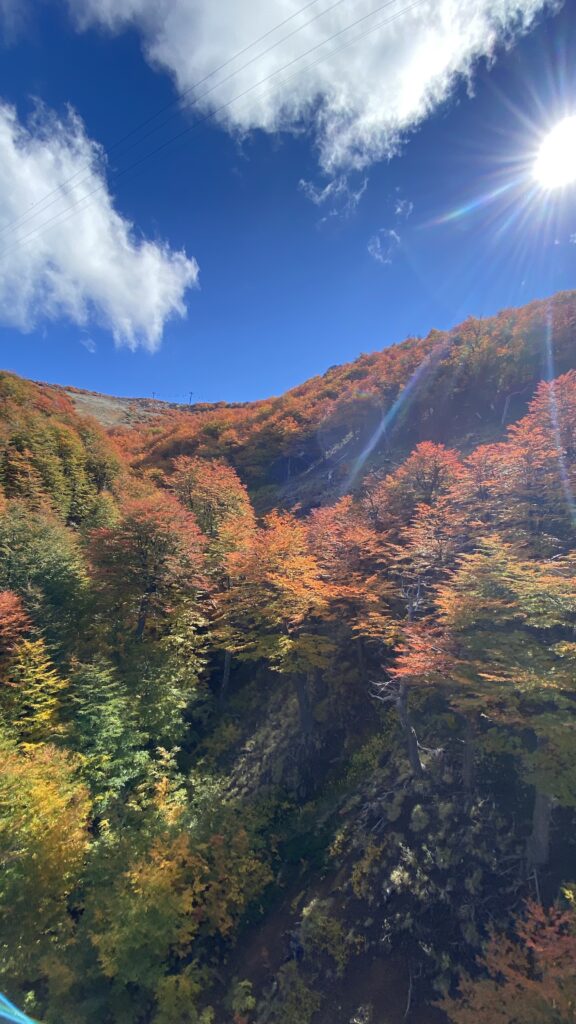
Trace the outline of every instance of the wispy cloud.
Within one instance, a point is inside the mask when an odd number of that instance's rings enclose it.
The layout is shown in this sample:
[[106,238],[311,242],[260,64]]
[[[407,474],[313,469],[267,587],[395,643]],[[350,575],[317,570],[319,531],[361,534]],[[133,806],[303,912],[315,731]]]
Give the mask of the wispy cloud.
[[397,198],[395,201],[394,212],[397,217],[403,219],[407,219],[413,213],[413,203],[407,199]]
[[[63,121],[41,106],[27,125],[20,123],[14,108],[0,102],[0,321],[28,331],[45,319],[63,318],[82,327],[94,322],[109,330],[118,344],[155,350],[159,346],[166,321],[171,317],[186,315],[185,294],[198,278],[197,262],[180,251],[172,251],[166,243],[138,238],[131,223],[117,212],[106,184],[103,155],[99,146],[87,137],[82,121],[72,110]],[[49,208],[35,215],[35,206],[49,194],[53,196]],[[81,202],[90,193],[89,201]]]
[[394,255],[400,245],[400,237],[394,229],[386,229],[382,228],[372,236],[369,240],[367,248],[370,255],[373,259],[382,264],[387,265],[392,263]]
[[[251,42],[287,18],[297,15],[292,23],[270,35],[196,90],[195,97],[202,109],[213,110],[220,123],[234,131],[260,128],[269,131],[301,128],[303,122],[314,131],[322,167],[333,174],[352,168],[362,169],[375,160],[394,154],[405,135],[449,97],[459,79],[471,78],[478,58],[492,56],[501,43],[510,44],[514,37],[527,30],[541,10],[559,5],[552,0],[419,0],[418,4],[399,0],[374,4],[374,0],[351,0],[323,14],[316,10],[300,14],[301,0],[271,0],[267,3],[239,3],[235,0],[85,0],[67,0],[80,30],[97,23],[117,32],[131,27],[140,33],[147,58],[155,66],[169,70],[182,93],[193,86]],[[242,92],[242,99],[222,107]]]
[[332,179],[323,188],[310,181],[300,179],[299,188],[314,205],[324,208],[325,212],[319,223],[324,223],[331,218],[346,218],[352,215],[358,206],[368,186],[368,178],[364,176],[356,188],[351,184],[349,175],[341,175]]
[[80,344],[91,354],[95,354],[97,350],[97,346],[95,341],[91,337],[87,336],[85,337],[81,337]]
[[397,187],[396,194],[388,198],[389,218],[395,226],[382,227],[370,237],[367,247],[369,253],[375,261],[384,265],[388,265],[392,263],[395,255],[401,244],[401,238],[400,231],[403,225],[411,215],[415,205],[400,194],[401,190]]
[[26,0],[0,0],[0,41],[5,45],[9,45],[13,44],[24,30],[30,13],[29,5]]

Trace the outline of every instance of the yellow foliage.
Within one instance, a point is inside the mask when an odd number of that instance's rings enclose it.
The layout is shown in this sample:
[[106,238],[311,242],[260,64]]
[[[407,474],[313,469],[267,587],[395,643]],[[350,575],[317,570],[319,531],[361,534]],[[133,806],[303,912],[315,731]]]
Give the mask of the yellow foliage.
[[67,755],[50,745],[36,744],[24,752],[7,739],[0,743],[0,913],[3,969],[8,972],[17,964],[19,971],[28,970],[33,978],[42,954],[68,926],[66,899],[80,875],[88,842],[87,821],[90,807],[86,790],[75,780],[73,763]]

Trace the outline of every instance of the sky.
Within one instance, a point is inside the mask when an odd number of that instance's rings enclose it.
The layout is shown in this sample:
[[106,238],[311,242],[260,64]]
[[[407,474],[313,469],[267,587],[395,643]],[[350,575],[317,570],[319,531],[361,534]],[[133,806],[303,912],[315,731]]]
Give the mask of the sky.
[[576,4],[521,0],[218,0],[0,0],[0,365],[26,377],[121,395],[152,396],[170,401],[246,401],[280,393],[333,365],[395,342],[576,286],[576,186],[546,192],[535,181],[532,168],[543,137],[560,119],[576,113]]

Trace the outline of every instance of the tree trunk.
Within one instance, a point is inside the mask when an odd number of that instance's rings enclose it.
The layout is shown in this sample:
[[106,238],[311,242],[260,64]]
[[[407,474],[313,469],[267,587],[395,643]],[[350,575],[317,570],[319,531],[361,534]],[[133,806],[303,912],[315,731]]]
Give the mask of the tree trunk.
[[224,654],[224,661],[222,678],[218,701],[220,708],[224,705],[226,699],[230,677],[231,671],[232,651],[226,650]]
[[146,593],[140,603],[136,628],[135,633],[135,637],[137,640],[141,640],[146,626],[148,611],[149,597]]
[[536,788],[533,808],[532,827],[532,832],[527,842],[527,858],[529,867],[539,867],[548,863],[549,855],[551,814],[552,810],[552,800],[550,796]]
[[408,689],[405,683],[401,683],[399,689],[397,704],[398,713],[401,727],[406,737],[409,760],[413,775],[417,777],[422,777],[424,770],[420,758],[417,737],[410,718],[408,702]]
[[299,719],[299,723],[302,731],[302,735],[305,740],[309,739],[313,732],[314,722],[310,698],[310,691],[309,678],[300,673],[296,673],[292,678],[298,703]]
[[155,582],[149,582],[141,598],[139,606],[137,622],[135,633],[135,639],[141,640],[145,630],[150,609],[151,599],[153,595],[157,592],[157,586]]

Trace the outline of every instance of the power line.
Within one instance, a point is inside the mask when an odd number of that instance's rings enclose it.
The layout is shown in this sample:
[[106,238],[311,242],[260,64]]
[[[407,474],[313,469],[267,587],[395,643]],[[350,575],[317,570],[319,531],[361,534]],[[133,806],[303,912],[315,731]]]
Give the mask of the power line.
[[[189,109],[199,104],[204,98],[217,89],[288,40],[348,0],[335,0],[330,5],[296,28],[251,58],[247,62],[218,81],[192,100],[182,105],[180,110]],[[140,138],[137,144],[163,127],[177,115],[178,111]],[[193,86],[185,91],[184,95],[198,86]],[[211,77],[216,72],[211,72],[203,81]]]
[[[329,12],[346,0],[336,0],[322,11],[271,45],[211,87],[189,103],[182,104],[183,97],[191,93],[247,52],[320,1],[311,0],[307,4],[243,48],[186,89],[173,100],[158,111],[140,123],[113,144],[107,151],[109,153],[117,149],[127,140],[149,125],[165,112],[175,106],[180,108],[129,146],[129,151],[166,125],[183,109],[190,108],[221,85],[250,66],[255,62]],[[85,165],[29,207],[28,211],[0,228],[0,236],[12,228],[22,226],[61,199],[64,188],[86,171],[91,171],[91,164],[87,163]],[[88,175],[79,182],[76,187],[89,180]]]
[[[142,165],[146,161],[164,150],[187,135],[197,127],[215,117],[232,104],[266,83],[302,59],[391,5],[397,0],[388,0],[374,10],[351,23],[291,60],[284,65],[247,88],[191,124],[123,169],[116,173],[115,177],[119,178]],[[63,223],[80,210],[91,197],[99,192],[107,189],[107,182],[102,182],[72,205],[72,210],[61,211],[22,238],[17,240],[15,245],[0,253],[0,259],[14,251],[29,240],[43,233],[45,228],[58,221]],[[409,12],[427,2],[427,0],[415,0],[413,2],[390,17],[376,24],[351,41],[312,62],[303,69],[305,72],[353,45],[380,28],[387,26]],[[301,73],[301,69],[288,77],[287,82]]]

